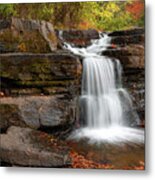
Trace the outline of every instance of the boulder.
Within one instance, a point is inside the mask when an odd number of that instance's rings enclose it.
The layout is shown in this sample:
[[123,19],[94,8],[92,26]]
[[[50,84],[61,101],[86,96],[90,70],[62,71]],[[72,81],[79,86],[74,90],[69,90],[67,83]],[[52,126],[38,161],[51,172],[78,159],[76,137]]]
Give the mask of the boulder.
[[57,48],[58,41],[57,40],[54,29],[51,23],[46,21],[32,20],[30,20],[15,18],[14,17],[8,20],[4,19],[0,20],[0,51],[1,53],[10,52],[32,52],[37,53],[55,51]]
[[2,134],[4,130],[4,132],[5,132],[7,128],[11,125],[19,126],[24,127],[26,126],[26,122],[25,124],[23,120],[22,122],[21,119],[19,111],[18,106],[14,104],[2,104],[2,103],[1,101],[0,108],[0,129]]
[[0,159],[2,163],[6,163],[12,166],[18,166],[37,167],[67,167],[71,164],[71,160],[69,156],[69,148],[63,143],[55,139],[54,137],[42,132],[33,130],[28,128],[24,128],[12,126],[8,129],[7,134],[2,134],[0,135],[1,143],[0,150],[1,148]]
[[55,96],[36,96],[14,97],[7,97],[1,98],[0,112],[1,114],[1,129],[7,129],[8,127],[13,125],[17,126],[26,127],[24,126],[30,127],[35,129],[44,128],[52,129],[56,127],[60,127],[65,126],[68,130],[74,122],[75,122],[77,114],[77,99],[68,99],[63,95],[59,95]]

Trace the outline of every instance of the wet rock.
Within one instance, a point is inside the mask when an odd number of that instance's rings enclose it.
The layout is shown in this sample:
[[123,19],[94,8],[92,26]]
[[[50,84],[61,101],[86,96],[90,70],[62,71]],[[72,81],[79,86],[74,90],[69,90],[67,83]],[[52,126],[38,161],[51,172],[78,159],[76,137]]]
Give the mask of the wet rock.
[[64,41],[75,45],[76,46],[81,47],[85,46],[90,45],[92,39],[97,39],[99,38],[99,34],[98,31],[97,31],[93,29],[88,29],[90,30],[68,30],[60,31],[56,31],[57,33],[58,38],[62,41]]
[[145,117],[145,73],[145,62],[144,57],[145,59],[144,52],[144,47],[140,45],[129,45],[131,46],[120,47],[122,48],[108,50],[103,53],[103,54],[113,58],[114,62],[116,60],[114,59],[119,59],[123,67],[123,71],[122,80],[124,87],[127,89],[131,96],[134,108],[137,111],[140,118],[141,122],[144,121]]
[[32,20],[28,20],[16,18],[12,18],[8,20],[2,19],[4,20],[0,20],[0,44],[3,44],[3,47],[0,47],[0,51],[1,53],[12,52],[39,52],[37,53],[55,51],[57,48],[57,44],[58,42],[52,24],[46,21]]
[[134,68],[125,68],[124,71],[123,76],[123,80],[122,78],[125,88],[127,88],[129,92],[132,96],[131,96],[133,104],[134,104],[135,108],[138,113],[142,123],[144,124],[145,116],[145,69],[143,68],[138,69]]
[[128,36],[114,36],[111,41],[112,43],[118,45],[122,46],[132,44],[144,44],[144,40],[145,38],[143,34],[142,35],[138,35]]
[[62,95],[59,95],[55,96],[36,96],[14,97],[5,97],[1,99],[1,104],[0,108],[1,116],[1,128],[4,129],[8,128],[8,127],[13,125],[20,126],[26,126],[37,129],[42,128],[47,128],[52,129],[56,127],[66,126],[66,129],[69,129],[71,125],[75,122],[77,114],[77,99],[66,99],[66,97]]
[[141,28],[133,28],[135,29],[123,30],[110,32],[108,35],[111,36],[130,36],[139,35],[143,35],[145,33],[145,29]]
[[124,47],[118,47],[115,49],[109,49],[103,52],[103,56],[104,55],[115,58],[119,59],[124,68],[144,68],[144,46],[140,45],[136,45],[134,44],[132,45],[128,45]]
[[134,108],[135,108],[138,113],[139,116],[142,124],[144,124],[145,114],[145,54],[144,50],[145,40],[145,30],[140,28],[135,28],[135,29],[120,31],[115,31],[108,34],[112,37],[111,42],[113,44],[113,48],[109,48],[102,54],[110,57],[114,59],[112,60],[119,59],[123,67],[123,72],[122,79],[124,86],[129,92],[131,96]]
[[12,126],[8,129],[7,134],[2,134],[0,135],[1,143],[1,147],[0,145],[1,151],[0,156],[1,162],[3,162],[9,164],[13,166],[21,166],[40,167],[66,167],[70,165],[71,161],[69,155],[69,150],[67,146],[65,144],[61,143],[53,138],[53,137],[48,135],[48,134],[33,130],[28,128],[24,128]]
[[132,29],[121,31],[116,31],[109,33],[109,36],[111,36],[111,43],[115,44],[116,45],[124,46],[132,44],[139,45],[140,45],[140,44],[144,46],[145,38],[145,34],[144,36],[145,30],[142,28],[134,28],[136,29]]

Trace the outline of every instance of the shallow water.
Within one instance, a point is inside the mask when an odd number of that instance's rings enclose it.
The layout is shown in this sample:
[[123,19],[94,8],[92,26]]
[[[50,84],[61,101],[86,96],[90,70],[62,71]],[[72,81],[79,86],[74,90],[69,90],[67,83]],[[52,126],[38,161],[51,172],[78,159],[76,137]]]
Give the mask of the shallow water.
[[114,167],[114,169],[123,169],[127,167],[133,168],[133,170],[135,166],[139,166],[140,161],[144,162],[145,153],[144,148],[144,143],[135,144],[130,142],[122,143],[115,144],[107,142],[93,143],[90,144],[88,139],[86,138],[82,138],[84,139],[74,140],[68,140],[68,144],[72,147],[72,149],[82,155],[87,159],[92,160],[97,163],[113,165]]

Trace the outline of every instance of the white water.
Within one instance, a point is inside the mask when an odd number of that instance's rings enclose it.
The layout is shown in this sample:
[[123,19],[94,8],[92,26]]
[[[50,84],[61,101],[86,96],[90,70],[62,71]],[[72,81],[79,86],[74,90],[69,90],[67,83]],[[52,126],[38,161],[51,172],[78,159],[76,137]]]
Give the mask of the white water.
[[77,130],[72,136],[72,138],[88,138],[92,141],[98,141],[121,142],[131,142],[142,143],[144,140],[144,133],[142,130],[129,127],[135,123],[139,123],[139,119],[136,112],[133,109],[132,102],[130,97],[127,91],[123,89],[121,80],[122,72],[122,68],[119,60],[109,58],[105,56],[101,56],[101,54],[110,44],[110,38],[105,34],[101,35],[100,39],[92,41],[92,45],[91,45],[86,48],[77,48],[65,43],[65,48],[68,49],[75,54],[83,57],[83,66],[82,89],[80,101],[81,117],[83,123],[83,127]]

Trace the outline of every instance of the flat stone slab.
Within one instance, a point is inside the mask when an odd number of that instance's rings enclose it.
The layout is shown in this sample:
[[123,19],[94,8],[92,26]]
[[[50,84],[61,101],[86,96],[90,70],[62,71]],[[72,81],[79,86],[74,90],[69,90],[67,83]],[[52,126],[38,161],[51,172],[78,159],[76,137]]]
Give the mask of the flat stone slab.
[[1,162],[7,163],[11,165],[20,166],[42,167],[66,167],[70,165],[71,161],[69,155],[69,149],[66,145],[61,142],[61,143],[58,141],[53,137],[45,133],[28,128],[24,128],[12,126],[8,129],[7,134],[1,134],[0,137],[1,141],[1,145],[0,147],[1,151],[0,156]]

